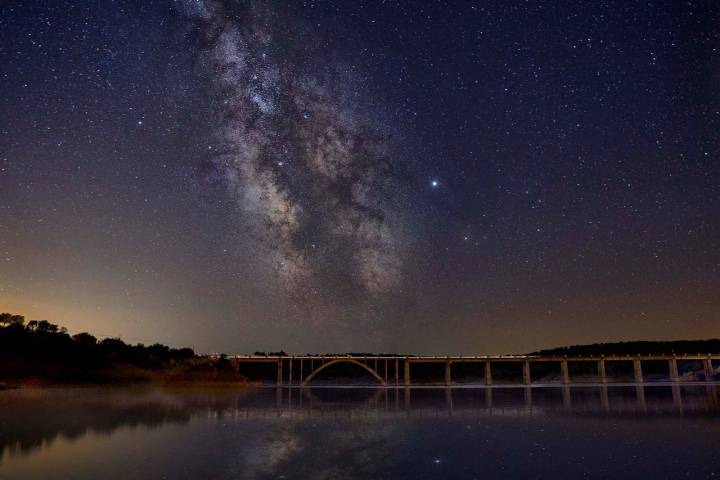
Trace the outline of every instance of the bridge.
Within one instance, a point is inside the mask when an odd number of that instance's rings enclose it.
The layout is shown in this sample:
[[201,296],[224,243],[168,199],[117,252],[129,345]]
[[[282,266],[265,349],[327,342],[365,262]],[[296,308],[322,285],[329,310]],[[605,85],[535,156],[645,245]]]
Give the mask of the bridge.
[[339,364],[349,364],[365,370],[372,377],[378,385],[385,387],[414,386],[412,372],[413,366],[434,364],[443,367],[444,374],[429,383],[451,386],[455,383],[452,367],[464,364],[474,364],[481,368],[483,373],[483,381],[478,383],[488,386],[493,386],[493,366],[515,364],[522,369],[522,385],[531,385],[533,381],[531,373],[533,364],[556,364],[559,368],[562,384],[571,384],[570,364],[591,362],[595,367],[596,380],[600,383],[608,383],[613,379],[607,373],[607,365],[612,362],[632,362],[634,383],[644,383],[643,364],[650,362],[667,362],[668,375],[671,382],[680,382],[681,378],[678,368],[678,362],[693,362],[701,366],[705,381],[712,381],[715,374],[713,362],[720,361],[720,354],[698,354],[696,355],[647,355],[625,356],[618,355],[600,356],[544,356],[522,355],[492,356],[370,356],[334,355],[266,356],[253,355],[243,356],[237,355],[229,358],[239,370],[243,364],[256,363],[270,363],[276,366],[276,386],[306,386],[327,368]]

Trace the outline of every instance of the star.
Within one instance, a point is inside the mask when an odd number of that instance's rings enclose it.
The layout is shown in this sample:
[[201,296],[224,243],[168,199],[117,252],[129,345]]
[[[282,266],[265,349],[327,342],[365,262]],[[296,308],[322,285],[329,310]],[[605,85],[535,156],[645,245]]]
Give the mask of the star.
[[434,180],[431,180],[430,184],[432,188],[436,188],[439,187],[440,182],[436,179],[432,179]]

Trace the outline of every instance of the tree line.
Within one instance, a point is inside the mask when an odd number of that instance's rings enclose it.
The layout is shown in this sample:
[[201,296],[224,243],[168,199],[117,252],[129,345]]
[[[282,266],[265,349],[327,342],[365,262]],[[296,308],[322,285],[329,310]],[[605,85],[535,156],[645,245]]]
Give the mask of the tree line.
[[709,339],[705,340],[685,340],[663,341],[634,341],[580,345],[569,346],[542,350],[530,353],[532,355],[554,355],[581,356],[622,355],[658,355],[707,354],[711,353],[715,354],[720,352],[720,339]]
[[55,380],[91,381],[100,379],[119,364],[149,371],[163,370],[196,357],[192,348],[172,348],[158,343],[150,345],[138,344],[130,345],[118,338],[107,338],[100,340],[86,331],[70,336],[66,328],[52,323],[46,320],[32,320],[26,323],[24,316],[7,313],[0,313],[0,378],[6,379],[29,378],[39,378]]

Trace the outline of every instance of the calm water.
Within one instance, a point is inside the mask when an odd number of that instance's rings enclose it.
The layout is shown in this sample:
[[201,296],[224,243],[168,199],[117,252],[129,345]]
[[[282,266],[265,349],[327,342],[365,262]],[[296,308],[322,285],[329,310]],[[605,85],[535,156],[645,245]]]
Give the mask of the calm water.
[[592,478],[603,479],[720,478],[720,386],[692,385],[674,386],[645,386],[513,388],[334,389],[277,390],[273,388],[246,390],[213,389],[121,388],[32,389],[0,392],[0,479],[471,479]]

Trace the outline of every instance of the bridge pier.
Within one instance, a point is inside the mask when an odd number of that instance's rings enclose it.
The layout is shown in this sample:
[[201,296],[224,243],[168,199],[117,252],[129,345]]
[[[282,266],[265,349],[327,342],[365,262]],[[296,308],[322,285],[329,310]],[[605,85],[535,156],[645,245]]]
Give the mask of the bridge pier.
[[637,401],[642,411],[645,413],[647,412],[647,405],[645,395],[644,386],[642,385],[637,385],[636,387],[636,391]]
[[526,360],[526,361],[523,362],[523,384],[526,385],[530,385],[531,383],[530,362]]
[[708,400],[709,405],[713,408],[714,411],[717,411],[719,407],[718,403],[718,399],[717,390],[715,385],[706,385],[706,393]]
[[598,369],[598,374],[600,378],[601,383],[607,383],[607,378],[605,366],[605,361],[606,360],[603,359],[599,360],[597,365]]
[[289,358],[288,379],[288,386],[292,386],[293,370],[293,357],[291,357]]
[[680,385],[672,385],[673,404],[681,415],[683,412],[683,405],[681,392]]
[[492,378],[491,363],[489,360],[485,360],[485,385],[489,386],[492,385]]
[[395,384],[396,386],[399,385],[399,361],[397,357],[395,360]]
[[571,395],[570,388],[567,384],[562,387],[562,391],[563,403],[564,407],[569,413],[572,409],[572,399]]
[[569,370],[568,361],[565,357],[561,362],[561,367],[562,383],[564,384],[568,384],[570,383],[569,376]]
[[283,382],[283,361],[282,359],[278,359],[277,366],[277,380],[276,382],[277,386],[281,386]]
[[604,386],[601,386],[601,404],[603,408],[603,409],[607,414],[609,411],[609,401],[608,388],[606,385],[602,385]]
[[411,379],[410,378],[410,360],[407,358],[405,358],[404,365],[404,385],[406,386],[410,386]]
[[679,380],[679,376],[677,362],[676,358],[671,358],[673,359],[668,360],[669,368],[669,372],[670,378],[672,382],[678,382]]
[[643,383],[644,380],[643,377],[642,367],[640,358],[639,357],[633,360],[634,374],[635,382],[638,383]]
[[708,381],[712,381],[714,376],[714,372],[712,364],[712,359],[713,358],[709,357],[708,358],[704,360],[703,365],[704,363],[705,380]]
[[452,383],[451,372],[451,362],[448,360],[446,360],[445,367],[445,385],[449,387]]

